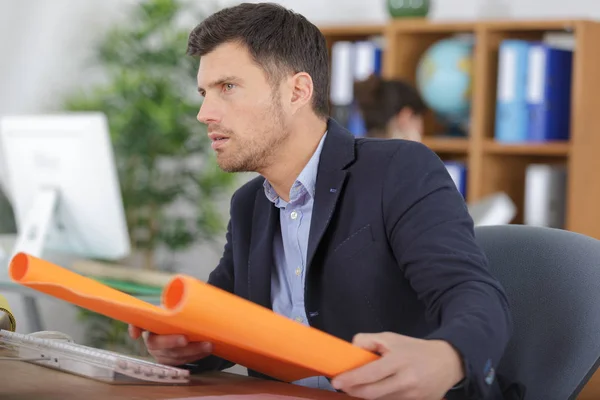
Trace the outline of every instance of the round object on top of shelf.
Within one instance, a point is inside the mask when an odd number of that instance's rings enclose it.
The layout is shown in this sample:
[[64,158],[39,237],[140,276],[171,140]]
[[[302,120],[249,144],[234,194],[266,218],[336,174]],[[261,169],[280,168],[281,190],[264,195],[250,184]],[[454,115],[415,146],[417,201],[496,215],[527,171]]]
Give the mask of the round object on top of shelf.
[[417,65],[416,78],[417,87],[426,104],[440,120],[446,124],[464,128],[468,126],[470,117],[472,84],[473,80],[472,71],[473,41],[466,38],[452,37],[437,41],[428,48],[421,57]]
[[392,18],[422,18],[427,16],[429,11],[430,5],[430,0],[387,0],[387,8],[389,13]]

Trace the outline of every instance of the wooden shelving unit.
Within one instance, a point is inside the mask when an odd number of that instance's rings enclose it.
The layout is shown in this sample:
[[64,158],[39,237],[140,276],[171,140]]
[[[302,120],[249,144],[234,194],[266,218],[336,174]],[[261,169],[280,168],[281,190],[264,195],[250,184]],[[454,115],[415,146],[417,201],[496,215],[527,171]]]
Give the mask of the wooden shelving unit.
[[507,144],[499,143],[491,139],[486,139],[483,147],[485,154],[499,154],[512,155],[535,156],[568,156],[570,146],[568,142],[558,142],[538,144],[533,143],[531,144]]
[[[467,187],[467,201],[471,202],[498,191],[505,191],[517,205],[518,213],[513,223],[523,223],[525,168],[532,163],[565,163],[568,169],[567,208],[566,229],[582,233],[600,239],[600,95],[600,49],[600,23],[586,20],[499,21],[441,22],[415,19],[411,20],[393,20],[380,25],[367,25],[325,26],[321,28],[330,47],[337,40],[364,40],[377,35],[384,36],[383,77],[400,78],[415,84],[416,67],[425,50],[438,40],[459,34],[473,35],[475,40],[473,59],[473,82],[470,132],[468,138],[441,138],[434,135],[440,128],[431,114],[426,118],[424,143],[444,159],[466,161],[468,170]],[[575,50],[573,71],[570,138],[568,142],[509,145],[495,142],[493,138],[497,80],[498,51],[501,41],[508,38],[539,40],[552,31],[574,34]]]
[[362,39],[369,36],[376,35],[380,35],[383,31],[386,25],[373,24],[371,25],[351,25],[325,26],[320,28],[321,31],[326,38],[326,39],[337,40],[347,40]]
[[441,155],[467,155],[469,151],[469,140],[462,138],[453,138],[431,137],[425,137],[422,142],[429,147],[434,151]]

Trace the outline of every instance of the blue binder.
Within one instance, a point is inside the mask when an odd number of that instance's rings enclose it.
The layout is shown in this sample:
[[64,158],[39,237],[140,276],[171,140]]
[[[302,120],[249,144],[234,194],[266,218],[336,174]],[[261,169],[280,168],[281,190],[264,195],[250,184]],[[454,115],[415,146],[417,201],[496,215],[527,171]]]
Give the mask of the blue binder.
[[529,115],[529,140],[539,142],[554,140],[569,140],[570,122],[572,64],[573,54],[571,50],[555,48],[543,43],[534,43],[530,49],[529,54],[529,66],[527,92]]
[[457,189],[464,198],[466,198],[467,190],[467,169],[465,164],[461,162],[457,161],[444,161],[444,163],[448,172],[456,186]]
[[498,75],[495,126],[495,141],[506,143],[524,142],[528,140],[529,114],[526,94],[529,52],[531,44],[526,40],[509,39],[501,42],[499,49]]

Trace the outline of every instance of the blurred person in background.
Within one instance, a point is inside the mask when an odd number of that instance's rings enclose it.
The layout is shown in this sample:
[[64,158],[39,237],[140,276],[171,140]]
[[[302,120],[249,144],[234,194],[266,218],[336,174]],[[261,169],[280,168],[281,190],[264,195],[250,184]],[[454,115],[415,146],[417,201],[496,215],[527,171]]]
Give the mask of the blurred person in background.
[[367,130],[366,137],[381,138],[392,138],[421,141],[423,133],[423,119],[427,108],[417,89],[406,81],[400,80],[384,79],[376,75],[372,74],[367,80],[355,82],[354,87],[355,96]]

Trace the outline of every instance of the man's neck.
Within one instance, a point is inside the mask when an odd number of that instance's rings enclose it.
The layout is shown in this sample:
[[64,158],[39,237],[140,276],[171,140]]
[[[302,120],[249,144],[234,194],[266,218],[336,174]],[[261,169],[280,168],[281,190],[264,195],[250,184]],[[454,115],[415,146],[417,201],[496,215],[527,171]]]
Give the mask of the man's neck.
[[311,158],[318,146],[327,128],[327,122],[321,119],[316,118],[309,123],[305,123],[298,127],[294,127],[293,131],[284,145],[279,149],[274,162],[260,174],[265,177],[276,192],[283,200],[288,201],[291,188],[297,178]]

